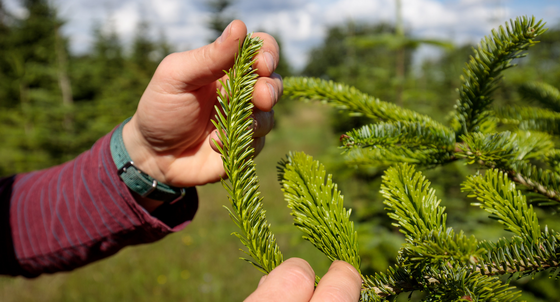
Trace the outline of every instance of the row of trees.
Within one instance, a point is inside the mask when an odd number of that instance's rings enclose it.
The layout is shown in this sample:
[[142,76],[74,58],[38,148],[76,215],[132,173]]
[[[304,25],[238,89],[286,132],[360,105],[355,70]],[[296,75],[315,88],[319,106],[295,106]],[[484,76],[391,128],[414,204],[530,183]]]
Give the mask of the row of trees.
[[57,14],[56,10],[46,0],[24,0],[23,4],[28,13],[24,18],[17,18],[6,11],[0,1],[0,136],[4,142],[0,145],[0,175],[43,168],[69,160],[92,145],[97,139],[134,112],[138,100],[160,60],[172,50],[166,40],[151,40],[148,23],[140,23],[130,47],[125,47],[113,29],[97,25],[93,30],[94,41],[88,53],[77,55],[69,52],[69,39],[60,31],[65,22]]
[[[61,31],[66,22],[59,17],[55,8],[46,0],[23,0],[22,4],[28,14],[19,18],[10,14],[0,0],[0,136],[4,142],[0,146],[0,175],[4,175],[48,167],[71,159],[88,148],[99,138],[125,119],[133,114],[139,99],[159,62],[174,50],[161,33],[158,39],[151,38],[153,29],[147,22],[140,22],[130,45],[124,44],[111,25],[111,21],[96,24],[93,29],[93,41],[88,52],[81,54],[74,54],[69,51],[69,39]],[[228,9],[235,2],[231,0],[214,0],[207,3],[211,16],[207,23],[214,36],[209,39],[213,41],[234,18]],[[279,67],[279,72],[286,74],[290,68],[284,60]]]

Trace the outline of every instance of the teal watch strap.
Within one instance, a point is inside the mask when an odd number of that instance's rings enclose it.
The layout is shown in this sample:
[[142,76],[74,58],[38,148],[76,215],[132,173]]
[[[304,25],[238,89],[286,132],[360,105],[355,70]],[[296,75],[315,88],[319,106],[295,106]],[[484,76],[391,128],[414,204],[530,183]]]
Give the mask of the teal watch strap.
[[181,199],[185,194],[185,189],[167,185],[159,182],[136,167],[130,157],[125,147],[122,134],[124,126],[131,118],[128,118],[116,129],[111,138],[110,147],[113,160],[118,170],[117,170],[120,177],[129,189],[137,193],[143,197],[161,201],[173,203]]

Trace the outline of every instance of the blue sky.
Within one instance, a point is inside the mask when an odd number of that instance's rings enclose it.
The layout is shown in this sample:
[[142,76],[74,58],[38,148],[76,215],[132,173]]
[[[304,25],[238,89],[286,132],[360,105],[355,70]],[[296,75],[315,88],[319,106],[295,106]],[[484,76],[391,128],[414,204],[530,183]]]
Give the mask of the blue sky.
[[[92,41],[91,35],[93,24],[98,23],[103,24],[107,29],[113,26],[126,42],[132,37],[139,21],[146,18],[153,27],[152,35],[157,36],[162,32],[178,51],[187,50],[204,45],[211,33],[204,25],[210,16],[205,7],[205,0],[50,0],[58,7],[61,14],[68,22],[64,28],[65,33],[71,37],[72,50],[79,53],[87,50]],[[240,19],[246,22],[250,31],[261,29],[277,34],[282,40],[286,59],[298,68],[304,66],[310,48],[319,45],[325,35],[327,26],[341,23],[347,20],[375,22],[392,22],[395,18],[395,0],[238,0],[231,10]],[[516,16],[529,15],[545,19],[550,26],[560,22],[560,0],[402,0],[403,14],[406,26],[418,37],[450,39],[459,44],[476,43],[493,28]],[[18,4],[20,0],[4,0],[7,8],[17,14],[25,14]],[[435,55],[434,51],[428,48],[420,50],[421,56]]]

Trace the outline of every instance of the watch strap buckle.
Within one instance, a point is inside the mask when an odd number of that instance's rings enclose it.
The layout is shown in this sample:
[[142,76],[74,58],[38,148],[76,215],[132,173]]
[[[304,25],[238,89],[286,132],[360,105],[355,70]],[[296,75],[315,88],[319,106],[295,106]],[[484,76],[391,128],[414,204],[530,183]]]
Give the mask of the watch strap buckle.
[[128,161],[119,169],[118,170],[118,174],[119,176],[124,173],[126,173],[128,168],[133,167],[137,169],[137,170],[139,169],[135,166],[133,161]]
[[150,189],[140,196],[143,196],[141,197],[145,198],[149,195],[156,189],[158,184],[157,180],[153,179],[152,186]]

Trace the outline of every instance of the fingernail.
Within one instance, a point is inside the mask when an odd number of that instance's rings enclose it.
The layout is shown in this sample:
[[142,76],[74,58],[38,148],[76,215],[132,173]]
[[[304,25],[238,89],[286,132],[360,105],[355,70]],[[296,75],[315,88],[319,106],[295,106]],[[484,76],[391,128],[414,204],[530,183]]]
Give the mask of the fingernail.
[[231,26],[233,22],[233,20],[224,30],[220,37],[219,38],[219,43],[223,43],[227,38],[229,35],[231,30]]
[[265,52],[264,54],[265,58],[265,62],[270,73],[274,72],[274,59],[272,55],[268,52]]
[[249,117],[252,119],[252,123],[249,127],[249,129],[254,131],[257,127],[257,121],[254,114],[253,114]]
[[272,99],[272,104],[274,105],[276,102],[276,92],[273,86],[269,83],[267,83],[267,84],[269,91],[270,94]]

